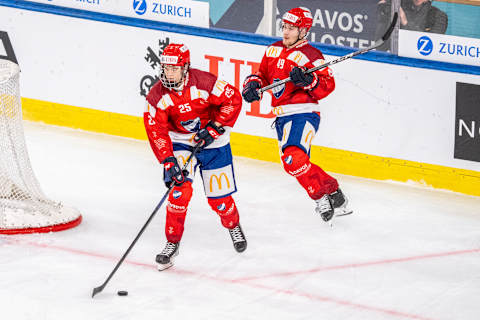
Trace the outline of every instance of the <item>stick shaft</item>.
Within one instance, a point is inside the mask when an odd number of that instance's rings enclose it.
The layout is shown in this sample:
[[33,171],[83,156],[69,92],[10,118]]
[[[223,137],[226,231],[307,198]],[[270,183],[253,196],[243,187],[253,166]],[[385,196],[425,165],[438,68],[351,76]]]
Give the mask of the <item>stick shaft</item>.
[[[170,192],[173,188],[174,184],[172,184],[155,208],[149,217],[146,222],[142,227],[139,232],[126,251],[116,265],[110,274],[102,285],[93,289],[92,295],[92,299],[97,293],[100,293],[105,287],[121,265],[129,253],[148,226],[160,208],[163,204]],[[200,147],[199,145],[194,147],[192,152],[183,166],[182,171],[185,170],[193,157],[199,151]]]

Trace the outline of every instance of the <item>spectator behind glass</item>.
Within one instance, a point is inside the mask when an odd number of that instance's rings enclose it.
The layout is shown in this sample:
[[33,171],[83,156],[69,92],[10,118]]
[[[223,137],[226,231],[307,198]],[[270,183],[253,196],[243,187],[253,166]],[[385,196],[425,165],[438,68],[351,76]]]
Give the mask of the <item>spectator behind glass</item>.
[[448,17],[443,11],[433,6],[431,0],[401,0],[401,7],[399,11],[400,24],[402,29],[425,32],[438,33],[444,34],[446,31],[448,23]]
[[[424,32],[438,33],[445,34],[448,24],[448,17],[443,11],[433,6],[431,0],[401,0],[401,6],[399,10],[400,29]],[[391,21],[391,0],[381,0],[378,2],[377,13],[377,26],[375,39],[380,38],[385,32]],[[381,46],[378,50],[386,51],[390,50],[390,41]]]

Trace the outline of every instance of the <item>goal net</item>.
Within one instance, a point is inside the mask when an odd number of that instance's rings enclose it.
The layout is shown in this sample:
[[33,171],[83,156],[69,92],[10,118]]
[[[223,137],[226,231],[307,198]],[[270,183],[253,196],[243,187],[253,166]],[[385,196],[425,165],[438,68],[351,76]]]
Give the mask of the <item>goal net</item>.
[[22,112],[19,88],[19,75],[20,71],[18,65],[12,62],[0,59],[0,234],[10,234],[59,231],[74,227],[81,222],[81,216],[78,211],[51,200],[44,195],[34,174],[31,166],[25,142],[22,118]]

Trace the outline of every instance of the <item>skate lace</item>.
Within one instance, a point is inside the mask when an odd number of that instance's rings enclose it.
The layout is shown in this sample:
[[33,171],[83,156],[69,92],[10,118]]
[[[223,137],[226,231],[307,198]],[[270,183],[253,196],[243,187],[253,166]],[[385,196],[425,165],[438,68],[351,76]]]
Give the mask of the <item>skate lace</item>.
[[232,229],[229,229],[229,231],[232,237],[234,243],[243,241],[245,240],[242,232],[239,226],[236,227]]
[[162,251],[161,254],[164,255],[170,255],[174,252],[176,248],[176,244],[175,243],[167,242],[166,246],[165,247]]
[[316,200],[316,206],[317,204],[316,211],[320,213],[326,212],[332,210],[332,207],[330,202],[328,198],[328,195],[324,195],[321,199]]

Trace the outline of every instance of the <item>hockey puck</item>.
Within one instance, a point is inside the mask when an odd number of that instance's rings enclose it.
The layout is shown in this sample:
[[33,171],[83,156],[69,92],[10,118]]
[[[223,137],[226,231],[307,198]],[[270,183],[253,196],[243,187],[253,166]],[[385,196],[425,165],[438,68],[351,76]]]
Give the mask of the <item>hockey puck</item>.
[[128,291],[119,291],[116,293],[120,296],[127,296],[128,295]]

